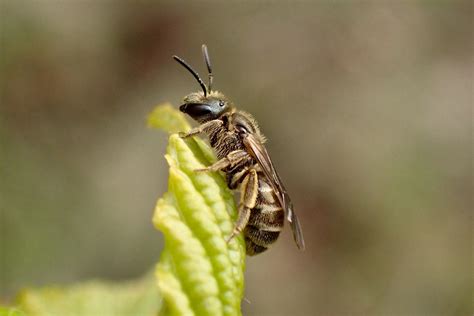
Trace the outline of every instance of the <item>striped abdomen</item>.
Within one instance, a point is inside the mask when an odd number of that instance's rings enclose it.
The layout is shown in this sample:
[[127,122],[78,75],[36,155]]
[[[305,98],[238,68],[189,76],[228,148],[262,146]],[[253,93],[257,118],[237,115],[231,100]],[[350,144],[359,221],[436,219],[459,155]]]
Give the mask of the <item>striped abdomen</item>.
[[284,212],[273,190],[268,182],[269,182],[262,172],[258,172],[258,192],[256,205],[251,211],[249,221],[244,230],[244,234],[246,242],[247,255],[255,255],[267,250],[270,245],[276,241],[284,224]]

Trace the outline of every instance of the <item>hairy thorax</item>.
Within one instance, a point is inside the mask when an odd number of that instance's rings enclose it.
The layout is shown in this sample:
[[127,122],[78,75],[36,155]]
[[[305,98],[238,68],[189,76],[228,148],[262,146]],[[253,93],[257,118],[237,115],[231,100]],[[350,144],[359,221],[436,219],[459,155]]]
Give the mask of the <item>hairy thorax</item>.
[[241,111],[237,112],[233,110],[221,116],[222,125],[204,131],[207,135],[211,146],[214,150],[219,160],[225,157],[234,150],[246,150],[242,139],[235,129],[236,124],[242,124],[263,143],[265,141],[254,119],[250,114]]

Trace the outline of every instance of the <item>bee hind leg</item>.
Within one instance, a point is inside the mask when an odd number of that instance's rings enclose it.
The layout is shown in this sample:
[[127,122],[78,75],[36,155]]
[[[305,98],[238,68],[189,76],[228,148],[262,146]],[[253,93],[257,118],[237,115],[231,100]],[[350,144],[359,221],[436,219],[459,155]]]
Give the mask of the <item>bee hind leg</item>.
[[213,164],[205,168],[200,169],[196,169],[193,171],[200,172],[217,171],[227,168],[225,167],[233,166],[241,162],[241,161],[250,157],[246,151],[244,150],[235,150],[230,153],[225,157],[224,158],[219,160]]
[[237,235],[247,226],[250,216],[251,210],[255,207],[257,199],[258,191],[258,178],[257,173],[255,169],[250,169],[241,184],[241,200],[239,206],[238,218],[235,224],[233,231],[226,241],[229,242]]

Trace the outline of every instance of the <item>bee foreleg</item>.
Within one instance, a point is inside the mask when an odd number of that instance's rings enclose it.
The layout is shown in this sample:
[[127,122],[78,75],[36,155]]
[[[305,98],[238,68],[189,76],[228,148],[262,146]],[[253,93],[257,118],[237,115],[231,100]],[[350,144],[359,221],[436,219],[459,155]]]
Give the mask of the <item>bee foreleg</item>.
[[207,129],[210,129],[218,127],[223,124],[222,120],[211,120],[197,127],[192,129],[188,132],[186,133],[182,132],[178,133],[181,138],[186,138],[199,134],[203,132]]
[[245,150],[236,150],[231,152],[227,155],[227,156],[211,165],[205,168],[199,169],[195,169],[194,171],[198,172],[217,171],[221,170],[227,167],[231,166],[231,167],[239,163],[243,160],[251,157],[249,155]]
[[248,173],[245,177],[241,184],[241,200],[239,206],[239,214],[232,233],[226,241],[229,242],[237,235],[247,226],[250,216],[251,210],[255,207],[257,199],[258,191],[258,178],[257,173],[255,169],[250,169]]

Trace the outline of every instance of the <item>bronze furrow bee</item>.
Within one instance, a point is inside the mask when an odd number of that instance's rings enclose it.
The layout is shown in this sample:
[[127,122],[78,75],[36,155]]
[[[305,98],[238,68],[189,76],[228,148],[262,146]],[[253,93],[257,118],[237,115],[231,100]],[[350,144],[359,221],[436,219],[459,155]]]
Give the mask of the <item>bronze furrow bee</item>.
[[184,99],[184,104],[180,106],[180,110],[190,116],[201,125],[180,136],[184,138],[202,133],[207,136],[219,160],[207,168],[196,171],[223,171],[226,175],[229,189],[240,190],[240,201],[237,220],[233,231],[227,240],[229,241],[236,235],[243,231],[245,237],[247,254],[255,255],[267,250],[270,245],[276,241],[283,227],[285,218],[290,222],[295,242],[299,249],[304,250],[305,246],[301,227],[288,194],[280,178],[264,145],[265,139],[259,129],[255,120],[250,114],[235,109],[234,105],[221,93],[212,89],[213,76],[209,57],[206,45],[202,45],[202,50],[208,73],[208,83],[207,87],[196,71],[180,58],[174,55],[173,58],[188,70],[200,84],[202,91],[189,94]]

